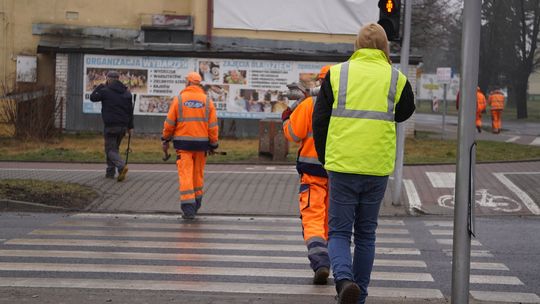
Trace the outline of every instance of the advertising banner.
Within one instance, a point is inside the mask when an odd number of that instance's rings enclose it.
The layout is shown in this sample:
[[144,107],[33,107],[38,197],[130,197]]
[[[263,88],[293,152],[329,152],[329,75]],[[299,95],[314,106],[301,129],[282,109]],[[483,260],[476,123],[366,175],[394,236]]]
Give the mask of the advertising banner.
[[105,81],[107,72],[113,70],[120,74],[120,81],[126,85],[134,96],[135,108],[133,112],[137,115],[166,115],[172,98],[178,95],[185,86],[185,76],[191,71],[198,71],[203,79],[202,86],[215,104],[219,118],[277,118],[286,107],[294,102],[287,99],[287,84],[298,81],[307,88],[312,88],[318,85],[316,78],[321,67],[330,63],[320,62],[308,62],[195,58],[149,57],[94,55],[86,54],[84,58],[84,87],[83,113],[100,113],[101,103],[91,102],[89,98],[94,88]]

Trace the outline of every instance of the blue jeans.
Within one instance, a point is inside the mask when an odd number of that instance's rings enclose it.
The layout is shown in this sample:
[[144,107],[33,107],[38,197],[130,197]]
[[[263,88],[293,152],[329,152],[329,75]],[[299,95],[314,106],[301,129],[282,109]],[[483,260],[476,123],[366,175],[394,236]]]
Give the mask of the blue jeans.
[[[328,248],[335,282],[346,279],[357,282],[361,290],[360,299],[358,303],[363,304],[367,296],[367,288],[369,283],[375,255],[375,232],[377,227],[378,217],[381,202],[384,196],[389,176],[375,176],[341,173],[329,171],[329,243]],[[354,241],[355,245],[353,261],[351,263],[351,237],[354,226]]]

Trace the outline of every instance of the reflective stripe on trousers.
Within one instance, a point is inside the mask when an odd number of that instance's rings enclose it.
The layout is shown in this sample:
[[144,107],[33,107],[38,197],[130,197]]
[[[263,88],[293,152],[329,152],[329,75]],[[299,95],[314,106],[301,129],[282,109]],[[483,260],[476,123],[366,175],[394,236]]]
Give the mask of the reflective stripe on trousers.
[[328,236],[328,179],[323,177],[319,177],[306,174],[302,174],[300,183],[299,204],[303,231],[303,235],[308,251],[308,256],[312,269],[315,270],[322,266],[329,267],[329,261],[326,243]]
[[179,182],[180,200],[182,204],[196,204],[196,198],[202,198],[203,194],[204,178],[204,170],[206,158],[204,151],[195,151],[177,150],[177,166]]

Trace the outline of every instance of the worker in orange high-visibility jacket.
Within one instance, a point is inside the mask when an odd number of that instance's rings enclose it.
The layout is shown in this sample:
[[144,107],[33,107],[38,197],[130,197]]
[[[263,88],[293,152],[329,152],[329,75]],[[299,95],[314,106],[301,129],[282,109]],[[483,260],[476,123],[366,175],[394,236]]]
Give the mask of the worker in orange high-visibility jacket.
[[201,76],[195,72],[190,72],[186,78],[186,87],[171,103],[167,117],[165,121],[162,136],[163,149],[166,155],[171,139],[176,150],[177,159],[176,163],[178,172],[180,196],[180,203],[184,219],[193,219],[201,206],[203,196],[204,174],[207,152],[211,153],[218,148],[218,125],[215,107],[212,101],[205,93],[201,85]]
[[[297,160],[297,170],[300,175],[299,204],[304,238],[308,251],[308,257],[310,265],[314,272],[313,283],[318,285],[327,283],[330,265],[327,246],[328,236],[328,177],[326,171],[318,160],[313,138],[312,121],[312,115],[317,96],[308,96],[308,90],[299,85],[289,86],[300,99],[282,113],[283,129],[286,138],[291,141],[300,143]],[[323,80],[330,66],[324,66],[318,76],[319,81]]]
[[[481,133],[482,122],[481,117],[482,117],[482,113],[485,113],[486,109],[486,100],[485,95],[481,92],[480,87],[477,87],[477,91],[476,96],[477,94],[476,113],[476,127],[478,132]],[[459,110],[460,96],[460,92],[458,91],[456,98],[456,109]]]
[[476,120],[476,126],[477,130],[480,134],[481,131],[482,123],[481,117],[482,119],[482,113],[485,113],[486,109],[486,100],[485,96],[480,89],[480,87],[477,87],[477,99]]
[[504,93],[500,89],[496,87],[493,91],[491,91],[488,98],[488,102],[490,106],[491,110],[492,122],[492,132],[496,134],[500,133],[502,126],[501,115],[504,108],[504,104],[505,98]]

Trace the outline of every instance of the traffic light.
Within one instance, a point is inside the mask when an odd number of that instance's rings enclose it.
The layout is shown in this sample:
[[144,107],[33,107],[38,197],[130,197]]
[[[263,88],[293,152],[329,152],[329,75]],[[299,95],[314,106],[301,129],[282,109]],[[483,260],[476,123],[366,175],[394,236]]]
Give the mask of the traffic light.
[[379,18],[378,22],[384,29],[386,33],[388,40],[393,41],[399,41],[400,37],[400,16],[401,0],[379,0],[378,4],[379,10]]

